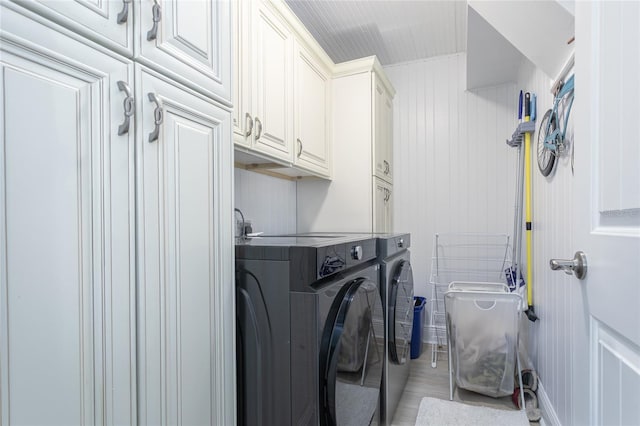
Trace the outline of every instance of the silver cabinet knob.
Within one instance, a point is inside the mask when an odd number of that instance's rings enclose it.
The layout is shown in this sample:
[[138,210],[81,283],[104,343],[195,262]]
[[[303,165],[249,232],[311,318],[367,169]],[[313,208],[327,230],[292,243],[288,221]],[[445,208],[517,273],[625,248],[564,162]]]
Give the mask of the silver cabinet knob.
[[555,271],[556,270],[563,270],[566,274],[570,275],[574,275],[581,280],[585,278],[587,273],[587,259],[585,253],[581,251],[577,251],[573,259],[566,260],[562,259],[550,259],[550,268]]
[[361,260],[363,256],[362,247],[360,246],[353,246],[351,250],[351,255],[352,259],[357,260]]

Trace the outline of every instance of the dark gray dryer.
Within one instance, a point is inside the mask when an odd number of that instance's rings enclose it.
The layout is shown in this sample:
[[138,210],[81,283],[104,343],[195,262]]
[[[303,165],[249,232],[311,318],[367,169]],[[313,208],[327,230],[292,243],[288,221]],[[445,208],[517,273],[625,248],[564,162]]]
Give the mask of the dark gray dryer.
[[383,303],[385,319],[385,338],[387,343],[385,353],[381,394],[381,424],[390,425],[408,379],[410,371],[410,349],[413,320],[414,290],[409,248],[410,244],[410,234],[395,234],[393,235],[378,235],[378,256],[381,266],[381,281],[380,286]]
[[238,424],[246,425],[365,425],[378,417],[379,397],[385,344],[383,335],[376,334],[373,324],[384,320],[375,316],[380,311],[379,266],[376,261],[376,240],[362,235],[326,235],[321,237],[297,236],[270,237],[250,240],[236,245],[238,406]]

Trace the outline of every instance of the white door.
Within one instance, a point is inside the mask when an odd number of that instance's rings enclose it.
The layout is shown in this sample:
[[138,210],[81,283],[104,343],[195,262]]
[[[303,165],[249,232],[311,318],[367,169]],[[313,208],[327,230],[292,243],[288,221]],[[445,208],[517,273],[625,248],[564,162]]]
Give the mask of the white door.
[[251,111],[251,68],[250,63],[251,45],[251,3],[246,1],[232,1],[233,36],[233,110],[232,114],[234,143],[247,148],[251,148],[254,127]]
[[128,132],[118,133],[124,118],[123,105],[126,94],[118,88],[118,81],[131,84],[133,80],[133,66],[128,60],[102,53],[8,9],[3,5],[1,9],[0,72],[0,171],[0,421],[3,425],[14,424],[135,424],[135,336],[132,330],[135,325],[134,163],[133,122]]
[[222,0],[217,1],[195,0],[142,0],[135,5],[136,25],[136,57],[141,63],[157,69],[197,91],[201,92],[225,104],[230,106],[231,89],[231,29],[230,2]]
[[574,399],[578,416],[589,413],[590,424],[640,424],[640,148],[638,122],[640,115],[640,2],[576,2],[576,74],[575,135],[575,177],[574,200],[578,214],[574,219],[574,249],[586,252],[588,264],[587,276],[581,283],[583,296],[574,302],[584,307],[583,323],[577,325],[574,349]]
[[373,202],[373,232],[391,232],[391,224],[392,218],[391,213],[392,209],[391,206],[392,186],[383,180],[375,177],[373,179],[373,189],[374,193]]
[[295,119],[296,129],[296,164],[300,167],[327,176],[329,175],[329,154],[328,127],[330,96],[330,86],[329,73],[319,60],[315,59],[313,55],[296,42],[295,71],[295,89],[296,115]]
[[137,136],[138,249],[138,335],[139,423],[145,425],[185,424],[190,425],[232,424],[235,417],[234,310],[232,224],[232,179],[231,114],[205,98],[150,70],[136,65],[139,126]]
[[108,47],[126,56],[131,57],[133,53],[133,9],[132,0],[106,1],[74,0],[76,1],[13,0],[19,4],[33,10],[61,24],[70,28],[88,38],[95,40]]
[[376,176],[392,184],[392,136],[393,132],[392,123],[392,118],[393,114],[392,107],[392,101],[379,78],[373,73],[373,85],[374,107],[373,116],[375,134],[374,137],[374,169]]
[[251,66],[253,74],[252,107],[254,111],[254,126],[253,131],[254,139],[253,148],[277,158],[289,161],[293,160],[293,37],[286,24],[271,10],[266,2],[254,1],[254,16],[252,20],[252,55]]

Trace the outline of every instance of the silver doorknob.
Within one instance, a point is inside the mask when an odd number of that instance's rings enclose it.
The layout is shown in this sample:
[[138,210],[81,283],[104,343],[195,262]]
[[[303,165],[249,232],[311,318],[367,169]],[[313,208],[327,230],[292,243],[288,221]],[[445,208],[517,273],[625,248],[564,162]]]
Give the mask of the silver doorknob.
[[563,270],[566,274],[573,275],[577,278],[581,280],[585,278],[587,273],[587,259],[585,253],[581,251],[577,251],[573,259],[568,260],[558,259],[550,259],[550,268],[553,270]]

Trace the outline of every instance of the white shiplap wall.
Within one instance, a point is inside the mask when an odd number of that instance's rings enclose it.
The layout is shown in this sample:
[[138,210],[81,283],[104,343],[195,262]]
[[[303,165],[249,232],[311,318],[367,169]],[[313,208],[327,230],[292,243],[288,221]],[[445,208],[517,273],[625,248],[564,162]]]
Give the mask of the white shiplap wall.
[[[529,322],[532,346],[530,352],[544,388],[558,420],[563,424],[584,424],[587,420],[586,413],[573,413],[571,384],[572,332],[573,327],[584,326],[577,307],[583,305],[575,303],[576,297],[582,297],[581,282],[564,273],[551,271],[548,266],[550,258],[572,258],[575,249],[572,245],[572,218],[575,213],[572,203],[573,176],[571,171],[570,152],[560,158],[553,174],[546,178],[539,173],[535,159],[536,154],[535,145],[538,135],[537,131],[533,136],[533,277],[533,293],[535,310],[540,320],[533,324]],[[551,79],[528,62],[520,68],[518,86],[537,94],[538,128],[545,111],[551,108],[553,97],[550,92]],[[572,120],[570,118],[569,139],[573,140]],[[574,104],[572,115],[576,112]]]
[[416,294],[430,296],[429,277],[434,233],[459,232],[503,233],[512,234],[515,192],[516,149],[508,147],[505,141],[512,133],[517,123],[516,107],[517,95],[515,85],[509,84],[486,88],[471,92],[465,91],[466,71],[465,54],[456,54],[384,68],[397,92],[394,101],[394,230],[412,233],[411,251]]
[[[267,234],[288,234],[296,232],[296,182],[276,178],[261,174],[251,172],[235,168],[235,183],[234,189],[235,193],[234,206],[242,211],[246,219],[252,221],[253,232],[263,232]],[[235,218],[240,219],[239,214]]]

